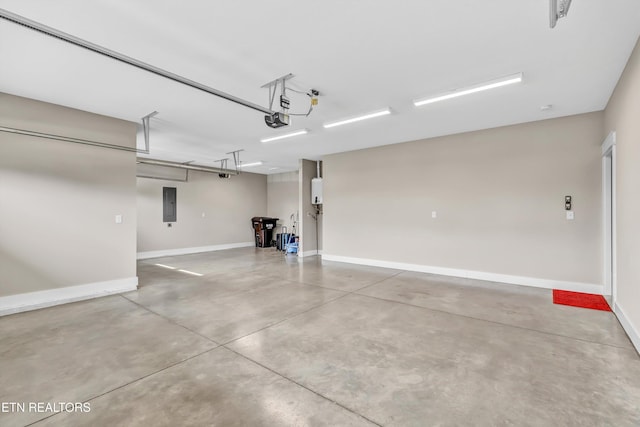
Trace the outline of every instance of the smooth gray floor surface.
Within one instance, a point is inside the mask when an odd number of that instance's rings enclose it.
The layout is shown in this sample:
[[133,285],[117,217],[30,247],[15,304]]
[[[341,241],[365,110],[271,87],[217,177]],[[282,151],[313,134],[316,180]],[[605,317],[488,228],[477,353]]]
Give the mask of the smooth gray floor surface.
[[89,413],[0,413],[0,426],[43,425],[62,426],[178,426],[183,425],[250,426],[640,426],[640,360],[613,313],[554,305],[549,290],[321,261],[317,256],[302,260],[268,249],[247,248],[147,260],[138,262],[139,290],[130,293],[44,309],[0,318],[0,402],[89,402]]

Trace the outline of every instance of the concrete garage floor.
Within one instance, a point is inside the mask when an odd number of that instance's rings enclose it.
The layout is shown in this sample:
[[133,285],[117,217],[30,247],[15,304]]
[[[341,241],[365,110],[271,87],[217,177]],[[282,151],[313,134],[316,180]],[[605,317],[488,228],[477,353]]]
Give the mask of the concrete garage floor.
[[[139,291],[0,318],[0,402],[91,402],[91,412],[50,415],[34,413],[0,414],[0,426],[24,425],[42,420],[35,425],[112,425],[325,426],[370,425],[424,426],[496,425],[537,426],[640,426],[640,359],[612,313],[554,305],[549,290],[326,262],[314,257],[299,261],[270,249],[242,249],[139,261]],[[203,274],[196,276],[177,269]]]

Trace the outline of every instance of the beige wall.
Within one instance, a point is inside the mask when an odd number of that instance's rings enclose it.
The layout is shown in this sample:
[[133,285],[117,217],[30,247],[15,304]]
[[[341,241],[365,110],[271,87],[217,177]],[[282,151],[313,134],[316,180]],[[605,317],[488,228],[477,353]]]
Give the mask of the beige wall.
[[605,111],[606,121],[605,134],[611,131],[616,131],[617,147],[617,188],[617,302],[635,329],[637,337],[640,331],[640,174],[640,43],[637,43],[623,74]]
[[[136,242],[135,153],[81,145],[49,139],[16,135],[0,131],[0,272],[0,296],[121,279],[136,278],[135,256]],[[0,93],[0,126],[91,140],[130,147],[135,146],[136,124],[68,108]],[[123,224],[115,224],[115,215],[123,215]]]
[[[299,201],[299,185],[298,183],[299,175],[298,171],[269,175],[267,178],[267,216],[272,217],[279,218],[278,225],[287,227],[288,232],[292,232],[293,224],[291,217],[292,213],[296,219],[298,217]],[[280,226],[278,231],[280,233]]]
[[323,219],[322,215],[317,215],[318,220],[317,229],[318,238],[316,238],[316,220],[309,215],[316,215],[316,207],[311,202],[311,182],[312,178],[316,177],[317,172],[316,161],[301,159],[299,165],[299,192],[300,198],[299,202],[300,220],[300,254],[307,256],[317,254],[317,250],[322,248],[322,242],[320,236],[322,232],[322,225]]
[[[600,150],[605,115],[600,112],[344,153],[324,158],[324,254],[555,280],[603,284]],[[574,201],[575,221],[565,220],[564,195],[571,195]],[[437,218],[431,219],[432,210],[437,212]]]
[[[251,223],[252,216],[267,216],[267,180],[265,175],[245,173],[226,179],[219,178],[217,174],[190,171],[188,183],[144,178],[137,178],[138,200],[138,252],[145,252],[253,242]],[[163,222],[162,187],[177,187],[177,221],[170,228]]]

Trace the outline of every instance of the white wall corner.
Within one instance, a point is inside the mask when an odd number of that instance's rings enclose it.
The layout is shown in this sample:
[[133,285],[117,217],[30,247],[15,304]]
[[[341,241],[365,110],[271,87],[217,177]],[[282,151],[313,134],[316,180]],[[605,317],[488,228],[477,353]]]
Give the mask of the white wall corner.
[[604,292],[604,286],[600,284],[596,284],[545,279],[486,272],[439,267],[405,263],[357,258],[333,255],[329,254],[322,254],[323,260],[356,264],[401,270],[472,279],[503,283],[524,286],[589,293],[602,295]]
[[613,309],[614,313],[625,331],[630,339],[636,350],[640,354],[640,330],[635,326],[631,322],[624,309],[620,306],[619,302],[615,302]]
[[6,315],[58,305],[136,290],[138,283],[138,277],[132,277],[121,279],[52,289],[0,297],[0,316]]
[[242,242],[240,243],[236,243],[208,246],[172,249],[143,252],[138,252],[136,256],[138,260],[144,259],[157,258],[167,256],[173,256],[193,254],[198,253],[215,251],[255,246],[255,242]]

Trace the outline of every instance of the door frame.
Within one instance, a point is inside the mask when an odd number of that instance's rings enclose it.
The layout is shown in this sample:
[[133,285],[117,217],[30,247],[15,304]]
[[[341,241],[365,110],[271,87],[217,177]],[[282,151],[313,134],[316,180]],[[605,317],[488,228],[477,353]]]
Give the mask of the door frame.
[[611,295],[611,305],[614,306],[616,301],[617,267],[616,241],[617,228],[616,223],[616,208],[617,204],[616,195],[616,132],[612,130],[602,144],[602,154],[603,216],[604,274],[605,295]]

